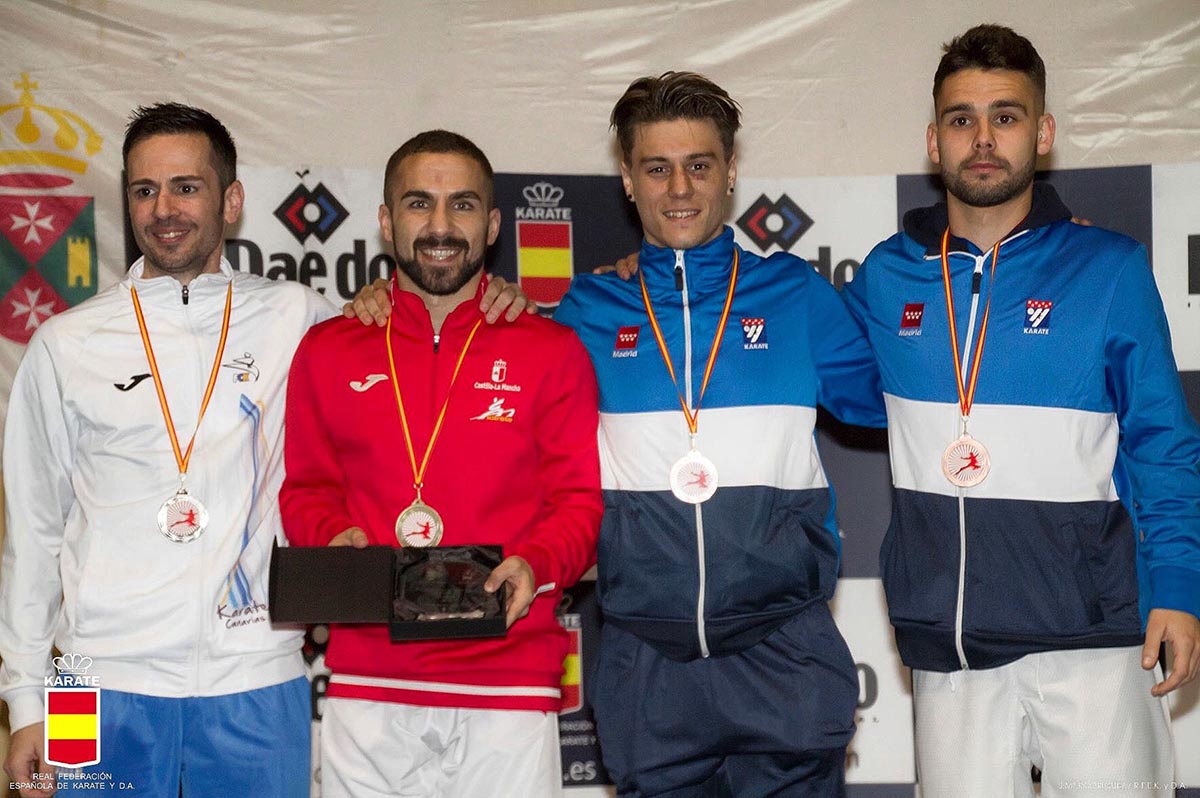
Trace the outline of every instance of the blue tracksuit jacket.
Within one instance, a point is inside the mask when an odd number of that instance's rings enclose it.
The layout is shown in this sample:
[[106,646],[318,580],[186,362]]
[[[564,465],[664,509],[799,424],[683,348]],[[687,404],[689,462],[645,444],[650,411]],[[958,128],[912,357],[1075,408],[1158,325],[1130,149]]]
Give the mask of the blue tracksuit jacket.
[[991,254],[952,237],[949,260],[960,344],[973,351],[988,297],[992,303],[969,432],[991,452],[991,473],[981,485],[959,490],[943,477],[940,466],[943,449],[959,435],[959,412],[939,253],[948,215],[944,204],[906,214],[903,231],[875,247],[844,293],[850,310],[865,326],[879,361],[888,411],[895,508],[880,557],[890,613],[902,657],[909,666],[934,671],[995,667],[1041,650],[1139,645],[1150,607],[1200,612],[1200,431],[1186,408],[1170,346],[1167,324],[1143,247],[1131,239],[1100,228],[1077,226],[1051,187],[1037,183],[1031,214],[1001,245],[993,283]]
[[[600,602],[604,618],[678,661],[734,653],[752,645],[808,606],[831,599],[838,571],[839,546],[832,495],[815,446],[814,427],[817,403],[851,424],[882,426],[884,419],[877,370],[863,334],[835,290],[802,260],[782,253],[764,259],[739,248],[740,274],[724,338],[700,411],[697,449],[717,465],[720,486],[713,498],[700,505],[684,504],[670,493],[668,477],[672,464],[689,450],[688,429],[675,391],[651,330],[637,279],[625,282],[614,275],[577,275],[554,317],[576,330],[591,356],[600,385],[600,449],[605,508],[598,553]],[[639,263],[679,381],[691,408],[699,398],[704,369],[728,287],[734,249],[733,232],[727,227],[719,237],[697,249],[675,251],[643,244]]]

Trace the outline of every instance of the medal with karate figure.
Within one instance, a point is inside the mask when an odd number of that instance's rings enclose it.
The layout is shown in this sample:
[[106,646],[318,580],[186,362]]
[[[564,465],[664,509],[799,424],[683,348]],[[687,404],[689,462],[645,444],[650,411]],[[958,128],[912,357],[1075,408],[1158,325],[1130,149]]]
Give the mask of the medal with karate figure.
[[[960,355],[953,297],[950,281],[948,250],[950,232],[948,227],[943,234],[941,244],[941,262],[946,303],[948,314],[948,331],[953,353],[955,380],[959,400],[961,429],[960,436],[947,445],[941,457],[941,469],[946,479],[958,488],[969,488],[981,484],[990,473],[991,463],[987,448],[967,432],[979,376],[984,344],[988,329],[992,292],[990,287],[969,372],[964,374],[962,360],[966,352]],[[994,286],[994,276],[999,254],[999,241],[992,249],[990,286]]]
[[738,251],[734,249],[730,279],[722,312],[719,318],[707,361],[699,393],[694,409],[690,408],[681,390],[663,334],[655,315],[643,275],[639,273],[643,303],[662,358],[677,394],[689,430],[690,450],[673,464],[669,472],[668,483],[674,496],[684,503],[700,504],[712,498],[718,488],[718,471],[713,461],[698,451],[696,445],[701,401],[708,386],[721,344],[733,301],[739,269]]
[[219,342],[193,434],[185,451],[181,449],[168,404],[164,387],[153,350],[149,333],[135,287],[131,286],[131,296],[139,330],[179,473],[179,487],[176,493],[164,501],[157,514],[156,520],[160,533],[173,542],[188,543],[199,537],[205,530],[209,522],[209,514],[203,503],[187,491],[184,484],[197,434],[214,390],[230,325],[232,298],[232,280],[228,285]]
[[452,390],[470,345],[482,323],[482,319],[476,322],[469,334],[458,357],[448,388],[421,462],[417,463],[410,430],[401,394],[391,339],[391,316],[389,316],[386,332],[386,346],[392,383],[404,438],[414,479],[415,500],[398,515],[395,522],[395,535],[400,546],[423,547],[438,546],[444,534],[444,523],[439,513],[432,507],[424,502],[422,496],[423,480],[436,441],[444,421]]

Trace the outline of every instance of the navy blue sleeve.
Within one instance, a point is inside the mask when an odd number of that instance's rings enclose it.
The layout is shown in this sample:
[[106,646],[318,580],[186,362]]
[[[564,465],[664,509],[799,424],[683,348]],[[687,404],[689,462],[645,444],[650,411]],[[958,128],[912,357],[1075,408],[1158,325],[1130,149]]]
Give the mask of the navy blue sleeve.
[[1149,572],[1149,608],[1182,610],[1200,616],[1200,429],[1187,408],[1171,347],[1168,326],[1163,307],[1142,247],[1138,247],[1118,274],[1108,315],[1105,345],[1106,380],[1114,401],[1121,435],[1114,480],[1136,526],[1140,552]]

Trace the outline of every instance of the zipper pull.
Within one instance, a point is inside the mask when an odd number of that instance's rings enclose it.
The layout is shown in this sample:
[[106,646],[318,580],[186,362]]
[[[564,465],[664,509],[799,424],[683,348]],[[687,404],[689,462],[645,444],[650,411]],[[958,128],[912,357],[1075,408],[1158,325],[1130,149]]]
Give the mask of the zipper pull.
[[440,337],[440,333],[435,333],[433,337],[433,350],[436,355],[439,351]]
[[972,282],[971,291],[974,296],[980,294],[982,273],[979,271],[975,271],[972,276]]
[[674,269],[675,289],[681,292],[684,288],[683,250],[676,250],[676,261]]
[[183,305],[187,305],[189,300],[189,288],[187,285],[183,285],[181,288],[182,301]]

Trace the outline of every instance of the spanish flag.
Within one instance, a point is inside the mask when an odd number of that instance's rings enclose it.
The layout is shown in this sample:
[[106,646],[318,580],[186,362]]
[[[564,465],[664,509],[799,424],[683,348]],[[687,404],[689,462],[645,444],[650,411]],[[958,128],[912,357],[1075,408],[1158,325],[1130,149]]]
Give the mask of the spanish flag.
[[527,296],[539,305],[556,306],[566,291],[574,272],[572,249],[572,223],[565,221],[539,221],[517,220],[517,245],[518,249],[517,268],[520,285]]
[[63,767],[77,767],[95,764],[100,761],[99,717],[99,689],[47,689],[46,694],[46,726],[45,759],[48,763]]
[[569,648],[563,663],[563,673],[561,684],[562,703],[559,714],[568,714],[580,710],[583,705],[582,678],[582,635],[581,616],[577,614],[565,614],[560,617],[560,622],[567,632],[569,639]]

